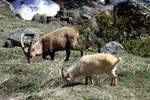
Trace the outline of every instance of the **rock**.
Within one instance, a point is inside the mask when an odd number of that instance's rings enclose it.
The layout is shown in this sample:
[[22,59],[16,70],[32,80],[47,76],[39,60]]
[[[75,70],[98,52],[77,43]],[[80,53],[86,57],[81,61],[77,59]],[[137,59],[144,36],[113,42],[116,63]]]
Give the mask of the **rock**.
[[99,31],[99,29],[98,25],[96,21],[97,20],[93,18],[93,19],[90,20],[91,24],[91,27],[97,31]]
[[60,20],[69,24],[73,24],[73,18],[72,17],[64,16],[65,17],[61,17]]
[[125,2],[127,1],[119,3],[118,4],[114,6],[114,10],[118,16],[126,16],[124,15],[128,16],[132,14],[131,13],[133,10],[140,11],[140,6],[134,2]]
[[87,6],[83,6],[81,9],[86,12],[89,12],[93,9]]
[[127,52],[125,51],[123,46],[119,43],[115,41],[111,41],[113,42],[110,42],[100,49],[100,52],[103,53],[109,53],[113,54],[122,53],[126,53],[127,55]]
[[97,1],[104,5],[110,4],[111,2],[111,0],[99,0]]
[[15,16],[14,10],[10,3],[5,0],[1,0],[0,3],[0,15],[3,16],[1,15],[8,16],[12,16],[10,17]]
[[36,14],[36,16],[35,14],[32,20],[35,21],[43,23],[48,23],[48,22],[47,18],[48,20],[47,16],[43,15]]
[[95,1],[89,1],[91,2],[87,5],[94,8],[96,8],[99,4],[99,3]]
[[97,0],[99,3],[104,4],[105,4],[105,0]]
[[42,35],[43,35],[45,34],[38,29],[26,28],[28,29],[23,30],[25,31],[19,32],[18,32],[9,37],[6,41],[3,47],[9,48],[13,47],[20,46],[20,41],[22,32],[23,33],[25,33],[24,40],[26,46],[30,46],[29,45],[34,36],[34,39],[39,40]]
[[80,15],[82,19],[86,19],[91,20],[92,17],[91,16],[87,14],[81,13]]

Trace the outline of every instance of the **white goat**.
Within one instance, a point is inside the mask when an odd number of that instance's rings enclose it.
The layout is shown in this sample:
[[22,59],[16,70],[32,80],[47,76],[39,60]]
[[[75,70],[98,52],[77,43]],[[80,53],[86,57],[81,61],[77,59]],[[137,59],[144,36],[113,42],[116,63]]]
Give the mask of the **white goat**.
[[90,80],[91,84],[93,84],[92,77],[92,75],[96,74],[97,75],[105,74],[105,73],[109,75],[111,78],[111,86],[116,86],[117,84],[117,75],[115,73],[116,69],[116,65],[120,60],[120,58],[117,58],[110,54],[98,53],[100,54],[87,55],[83,56],[77,63],[73,65],[67,70],[67,74],[65,76],[64,73],[64,68],[61,69],[61,73],[63,80],[67,82],[67,84],[73,83],[76,78],[77,80],[77,77],[85,76],[85,84],[88,84],[88,79]]

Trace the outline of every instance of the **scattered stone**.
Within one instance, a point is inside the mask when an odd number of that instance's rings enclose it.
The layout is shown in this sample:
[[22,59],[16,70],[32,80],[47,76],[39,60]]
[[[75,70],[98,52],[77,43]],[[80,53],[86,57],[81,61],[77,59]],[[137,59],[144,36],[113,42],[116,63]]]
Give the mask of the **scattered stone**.
[[24,40],[26,46],[29,46],[31,41],[33,38],[34,36],[34,39],[39,40],[42,35],[43,35],[45,34],[38,29],[26,28],[28,29],[23,30],[25,31],[19,32],[18,32],[9,37],[6,41],[3,47],[9,48],[13,47],[20,46],[20,41],[22,32],[23,33],[25,33]]
[[93,18],[89,21],[91,22],[91,27],[97,31],[99,31],[99,29],[98,25],[96,21],[97,20]]
[[110,42],[100,49],[100,52],[103,53],[111,53],[112,54],[123,53],[127,54],[127,52],[125,51],[123,46],[119,43],[115,41],[111,41],[113,42]]

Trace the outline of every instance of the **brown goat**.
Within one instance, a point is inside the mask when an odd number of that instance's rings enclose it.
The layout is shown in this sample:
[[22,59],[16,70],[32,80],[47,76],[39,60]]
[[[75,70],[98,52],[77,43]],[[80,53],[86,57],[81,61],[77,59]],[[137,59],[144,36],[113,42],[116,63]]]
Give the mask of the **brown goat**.
[[69,60],[70,52],[71,54],[70,50],[79,50],[81,53],[81,57],[83,54],[83,50],[86,48],[78,44],[79,38],[79,33],[77,32],[72,28],[68,27],[64,27],[64,28],[59,29],[53,32],[47,34],[43,36],[41,40],[34,43],[31,43],[29,47],[25,47],[24,43],[23,42],[23,38],[24,34],[21,35],[21,46],[27,58],[29,63],[30,63],[30,62],[34,57],[39,55],[43,55],[43,59],[46,59],[46,56],[49,55],[51,56],[51,60],[54,60],[55,52],[63,50],[66,50],[66,55],[67,55],[65,59],[65,61],[68,61]]

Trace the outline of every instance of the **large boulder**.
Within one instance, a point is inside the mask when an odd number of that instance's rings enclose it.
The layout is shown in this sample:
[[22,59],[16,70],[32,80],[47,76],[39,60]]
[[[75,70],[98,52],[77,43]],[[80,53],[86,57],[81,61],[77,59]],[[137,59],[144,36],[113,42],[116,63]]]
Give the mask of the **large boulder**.
[[9,37],[6,41],[4,45],[4,47],[9,48],[18,46],[22,46],[20,45],[21,35],[23,33],[25,33],[24,40],[25,45],[28,46],[29,46],[30,43],[34,36],[34,39],[39,40],[41,36],[42,36],[45,34],[38,29],[28,28],[26,29],[23,31],[22,32],[18,32]]
[[0,0],[0,15],[3,16],[12,16],[10,17],[15,16],[13,7],[12,7],[10,3],[5,0]]
[[124,49],[124,47],[119,43],[115,41],[114,41],[107,43],[107,44],[99,50],[101,51],[99,52],[104,53],[109,53],[113,54],[122,53],[127,53]]

